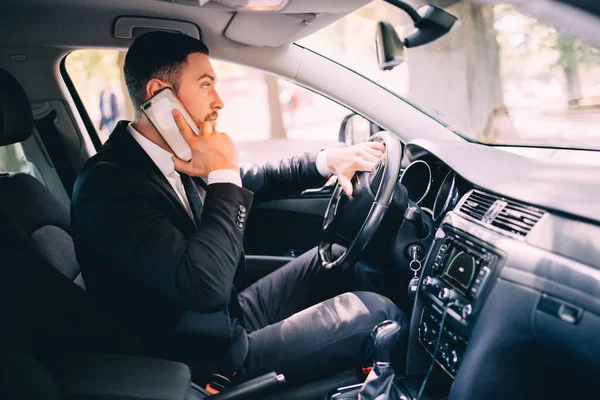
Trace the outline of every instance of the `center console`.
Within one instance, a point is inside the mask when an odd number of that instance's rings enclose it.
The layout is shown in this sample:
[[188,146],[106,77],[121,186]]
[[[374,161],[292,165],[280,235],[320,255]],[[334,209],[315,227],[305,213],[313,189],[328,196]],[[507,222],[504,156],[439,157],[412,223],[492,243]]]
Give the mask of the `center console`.
[[[374,367],[365,383],[338,389],[330,398],[335,399],[356,399],[363,395],[374,394],[369,391],[371,382],[385,381],[388,386],[393,384],[395,391],[394,399],[435,399],[446,398],[461,365],[463,355],[466,351],[473,328],[491,286],[499,271],[499,265],[503,258],[502,253],[492,246],[452,226],[453,221],[447,217],[442,226],[436,230],[433,245],[423,269],[413,310],[409,349],[409,359],[412,349],[419,353],[419,361],[407,366],[408,376],[388,377],[382,372],[391,359],[379,356],[381,352],[374,351]],[[377,342],[382,344],[388,330],[375,327],[374,332],[374,348],[389,348],[389,346],[377,346]],[[434,364],[438,365],[443,372],[432,374]],[[430,379],[435,380],[437,385],[426,385]],[[390,320],[380,325],[390,325]],[[382,384],[376,388],[388,388]],[[378,392],[369,398],[377,398]]]
[[[486,286],[496,271],[500,256],[492,247],[477,239],[448,225],[444,225],[437,231],[435,245],[422,276],[419,297],[423,303],[417,339],[431,358],[435,355],[435,362],[453,379],[458,372],[463,354],[467,346],[474,320],[482,303],[481,299],[485,294]],[[447,314],[442,328],[441,324],[444,310]]]

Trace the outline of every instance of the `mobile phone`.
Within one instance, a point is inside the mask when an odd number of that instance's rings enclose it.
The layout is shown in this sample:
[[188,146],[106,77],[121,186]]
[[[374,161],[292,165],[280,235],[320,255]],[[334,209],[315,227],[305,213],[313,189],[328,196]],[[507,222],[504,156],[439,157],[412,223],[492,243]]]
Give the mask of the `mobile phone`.
[[140,106],[141,110],[168,145],[176,156],[184,161],[188,161],[192,159],[191,149],[181,134],[172,114],[172,109],[177,109],[197,136],[199,134],[199,130],[195,122],[174,92],[169,86],[161,89],[152,97]]

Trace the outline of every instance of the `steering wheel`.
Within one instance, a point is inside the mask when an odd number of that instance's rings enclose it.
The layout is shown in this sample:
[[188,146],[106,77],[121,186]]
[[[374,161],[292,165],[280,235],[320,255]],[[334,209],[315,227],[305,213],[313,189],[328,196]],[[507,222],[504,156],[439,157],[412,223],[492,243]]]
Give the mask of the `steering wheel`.
[[[370,172],[358,172],[352,180],[353,186],[353,193],[351,197],[347,196],[339,184],[335,188],[326,210],[323,225],[323,238],[319,245],[318,250],[320,260],[324,268],[345,268],[354,264],[358,261],[360,256],[378,229],[392,201],[396,187],[402,160],[401,144],[397,136],[389,132],[383,131],[371,136],[370,141],[383,143],[386,147],[385,155]],[[335,260],[332,254],[332,245],[340,240],[349,244],[345,252]],[[367,214],[363,221],[359,216]]]

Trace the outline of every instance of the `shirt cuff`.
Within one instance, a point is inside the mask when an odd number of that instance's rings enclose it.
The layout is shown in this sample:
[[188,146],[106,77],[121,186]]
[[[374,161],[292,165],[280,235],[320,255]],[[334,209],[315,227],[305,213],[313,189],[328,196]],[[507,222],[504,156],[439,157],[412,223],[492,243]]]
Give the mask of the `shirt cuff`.
[[330,176],[332,173],[328,167],[326,162],[327,156],[327,150],[322,150],[317,154],[316,161],[316,167],[318,171],[322,176],[326,178]]
[[233,170],[225,169],[221,169],[219,170],[214,170],[208,174],[207,181],[208,185],[219,183],[231,183],[239,187],[242,187],[242,183],[240,173]]

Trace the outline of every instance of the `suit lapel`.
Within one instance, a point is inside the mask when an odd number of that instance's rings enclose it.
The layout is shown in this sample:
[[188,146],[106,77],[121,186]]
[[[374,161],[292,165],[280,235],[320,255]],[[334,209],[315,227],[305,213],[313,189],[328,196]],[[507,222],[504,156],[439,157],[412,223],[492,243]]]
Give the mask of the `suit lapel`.
[[120,121],[106,143],[120,152],[121,158],[133,167],[146,171],[150,182],[172,205],[177,215],[177,220],[181,225],[184,232],[193,232],[196,228],[195,224],[185,209],[178,196],[164,175],[148,155],[139,145],[135,139],[130,134],[127,129],[128,121]]

